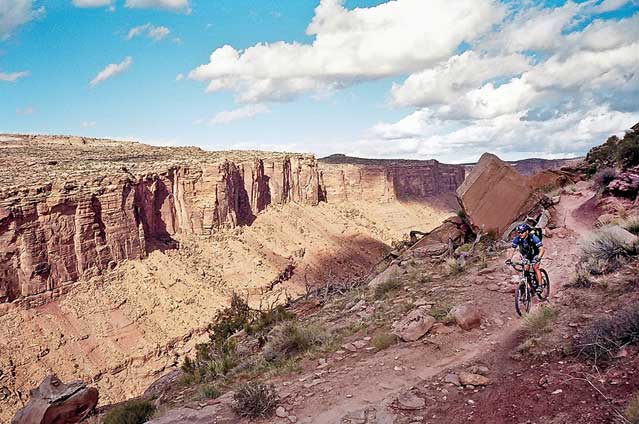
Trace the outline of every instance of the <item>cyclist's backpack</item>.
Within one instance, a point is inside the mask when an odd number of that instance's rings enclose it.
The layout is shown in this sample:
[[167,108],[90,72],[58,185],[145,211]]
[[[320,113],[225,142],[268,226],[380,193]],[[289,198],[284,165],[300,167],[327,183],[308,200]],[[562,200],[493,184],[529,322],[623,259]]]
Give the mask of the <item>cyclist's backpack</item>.
[[539,227],[532,227],[529,234],[537,236],[541,242],[543,239],[543,229]]

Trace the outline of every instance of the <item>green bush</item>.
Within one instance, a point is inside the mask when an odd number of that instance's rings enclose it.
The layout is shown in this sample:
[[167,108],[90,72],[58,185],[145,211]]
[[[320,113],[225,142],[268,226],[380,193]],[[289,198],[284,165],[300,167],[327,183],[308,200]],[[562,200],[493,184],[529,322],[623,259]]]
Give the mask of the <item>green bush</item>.
[[617,162],[622,164],[623,168],[628,168],[639,165],[639,135],[630,136],[628,135],[619,142],[617,146],[616,157]]
[[322,328],[312,325],[301,325],[297,322],[293,321],[287,321],[277,325],[268,336],[268,340],[264,347],[263,354],[266,360],[271,361],[288,357],[306,351],[312,347],[321,345],[328,340],[328,335]]
[[201,387],[199,391],[202,398],[207,399],[214,399],[220,396],[222,394],[221,393],[217,387],[213,385],[206,385],[202,387]]
[[240,417],[251,418],[260,418],[272,416],[279,401],[279,397],[274,386],[261,383],[250,382],[241,386],[235,393],[232,408]]
[[103,422],[105,424],[142,424],[148,421],[154,413],[156,409],[152,403],[146,400],[134,400],[112,408],[106,415]]

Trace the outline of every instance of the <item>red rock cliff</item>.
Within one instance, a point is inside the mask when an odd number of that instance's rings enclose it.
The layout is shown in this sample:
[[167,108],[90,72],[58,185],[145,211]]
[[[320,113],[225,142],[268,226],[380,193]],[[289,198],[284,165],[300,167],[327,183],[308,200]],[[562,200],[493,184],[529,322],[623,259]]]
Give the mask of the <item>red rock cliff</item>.
[[134,143],[56,136],[2,136],[0,150],[11,166],[0,169],[0,304],[47,292],[57,293],[69,283],[89,279],[127,259],[141,259],[149,250],[170,245],[176,235],[210,236],[219,228],[251,224],[258,213],[273,204],[293,203],[315,205],[319,202],[365,201],[369,202],[450,200],[465,177],[463,167],[441,164],[435,161],[373,161],[361,164],[318,164],[312,156],[257,152],[207,152],[194,148],[161,148]]

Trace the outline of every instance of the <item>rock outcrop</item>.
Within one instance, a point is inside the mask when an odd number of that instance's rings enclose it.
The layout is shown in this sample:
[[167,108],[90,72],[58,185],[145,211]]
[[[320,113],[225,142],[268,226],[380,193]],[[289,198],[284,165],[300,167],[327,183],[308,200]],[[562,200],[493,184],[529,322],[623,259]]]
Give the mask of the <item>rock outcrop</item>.
[[479,163],[475,166],[457,191],[458,200],[475,232],[502,234],[512,222],[524,215],[538,202],[529,178],[518,173],[509,165],[494,155],[486,153],[480,158]]
[[67,384],[62,383],[56,376],[47,376],[37,389],[31,390],[29,402],[17,413],[11,422],[13,424],[71,424],[80,422],[86,418],[96,406],[98,401],[98,392],[95,388],[87,387],[81,382],[74,382]]

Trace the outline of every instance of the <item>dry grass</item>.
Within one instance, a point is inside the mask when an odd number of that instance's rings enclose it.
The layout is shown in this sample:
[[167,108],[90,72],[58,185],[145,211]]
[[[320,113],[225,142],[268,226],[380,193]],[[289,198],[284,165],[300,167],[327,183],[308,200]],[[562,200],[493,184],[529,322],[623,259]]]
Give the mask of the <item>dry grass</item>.
[[376,299],[381,299],[385,297],[389,293],[398,290],[403,285],[399,279],[390,279],[376,286],[374,291],[374,295]]
[[575,342],[575,349],[578,354],[586,357],[596,362],[601,361],[607,361],[614,357],[617,350],[626,345],[639,343],[639,303],[634,303],[608,317],[594,321],[584,332],[581,338]]
[[551,331],[550,324],[557,318],[557,312],[549,306],[542,306],[535,311],[525,316],[523,320],[523,326],[529,335],[534,336],[539,336],[550,331]]
[[637,393],[632,399],[629,403],[625,410],[625,418],[632,424],[639,424],[639,393]]
[[308,350],[314,346],[319,346],[329,341],[329,336],[327,332],[318,326],[312,325],[302,325],[295,321],[287,321],[276,326],[269,335],[266,345],[264,346],[263,355],[266,360],[271,361],[285,358]]
[[381,332],[375,335],[372,339],[371,343],[374,348],[378,351],[386,349],[391,346],[395,345],[398,341],[397,336],[389,332]]
[[464,267],[460,262],[453,258],[448,258],[445,263],[447,274],[450,276],[459,274],[464,271]]
[[628,231],[636,235],[639,235],[639,215],[629,217],[623,221],[622,226],[624,228]]
[[256,382],[248,382],[241,386],[234,395],[234,401],[232,406],[237,415],[248,418],[256,418],[267,417],[272,416],[279,401],[279,396],[276,391],[274,386]]
[[581,250],[582,252],[580,262],[588,266],[588,269],[593,270],[591,273],[604,273],[612,271],[619,266],[623,258],[635,253],[635,246],[629,246],[619,233],[619,228],[611,227],[604,227],[586,236],[581,242]]
[[103,423],[106,424],[143,424],[152,417],[156,409],[154,405],[150,401],[144,400],[134,400],[115,407],[108,412],[105,417]]

